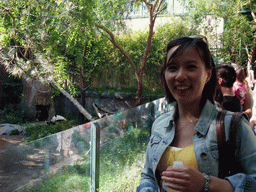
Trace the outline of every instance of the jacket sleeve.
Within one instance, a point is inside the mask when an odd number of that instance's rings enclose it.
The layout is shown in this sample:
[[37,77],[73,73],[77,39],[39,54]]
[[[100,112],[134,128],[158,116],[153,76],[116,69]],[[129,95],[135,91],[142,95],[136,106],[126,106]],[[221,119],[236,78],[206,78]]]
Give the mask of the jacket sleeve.
[[241,163],[242,167],[243,167],[244,173],[240,173],[230,176],[226,178],[225,179],[229,180],[235,190],[235,192],[239,192],[256,191],[256,138],[251,129],[250,128],[248,121],[244,118],[242,118],[239,124],[237,136],[237,146],[239,146],[236,154]]
[[141,180],[140,184],[137,188],[137,192],[158,192],[160,191],[156,180],[155,179],[154,175],[151,161],[149,157],[150,149],[150,141],[147,147],[146,153],[146,157],[143,171],[141,173]]

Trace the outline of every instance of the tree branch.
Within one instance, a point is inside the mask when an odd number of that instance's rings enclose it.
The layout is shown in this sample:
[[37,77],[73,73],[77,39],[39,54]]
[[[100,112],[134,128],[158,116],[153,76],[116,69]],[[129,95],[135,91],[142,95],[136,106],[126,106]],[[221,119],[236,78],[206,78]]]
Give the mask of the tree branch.
[[64,95],[73,103],[74,103],[74,104],[79,110],[88,120],[92,121],[93,119],[92,117],[84,108],[75,98],[66,91],[59,86],[58,85],[54,80],[51,80],[50,83],[55,87]]
[[[156,18],[157,14],[154,14],[154,10],[158,2],[158,1],[159,0],[155,1],[155,3],[153,7],[149,7],[150,17],[149,34],[147,40],[147,45],[145,51],[143,55],[140,71],[139,73],[141,74],[145,67],[148,55],[151,47],[152,40],[153,34],[154,36],[154,31],[153,31]],[[164,0],[161,0],[160,4],[158,6],[158,10],[160,6],[163,1]]]
[[249,52],[247,44],[244,43],[246,52],[249,59]]
[[155,17],[167,7],[167,5],[166,5],[161,9],[160,10],[161,3],[162,5],[163,0],[160,1],[162,2],[160,2],[158,7],[156,11],[153,16]]
[[256,33],[254,36],[253,43],[254,41],[254,45],[249,54],[249,50],[246,44],[245,45],[246,50],[248,57],[247,69],[249,70],[251,65],[252,65],[253,59],[253,57],[256,51]]
[[137,68],[137,67],[132,59],[123,49],[120,45],[116,43],[115,38],[112,32],[110,31],[105,27],[101,25],[99,25],[99,28],[103,29],[105,31],[109,34],[110,38],[109,39],[113,44],[113,45],[117,47],[129,61],[131,63],[135,70],[136,76],[137,76],[138,69]]
[[[14,38],[15,44],[15,45],[19,51],[19,52],[22,56],[24,58],[27,60],[28,60],[26,56],[28,49],[29,48],[21,47],[25,49],[25,54],[23,54],[22,49],[21,51],[20,46],[18,46],[16,38],[16,32],[17,34],[16,25],[15,19],[19,17],[15,17],[10,11],[11,10],[10,8],[2,7],[2,9],[6,11],[8,15],[12,18],[12,26],[15,30]],[[22,17],[21,15],[20,17]]]
[[[153,9],[154,11],[157,5],[159,0],[156,0],[153,6]],[[158,6],[158,10],[159,8],[159,7],[161,4],[161,2]],[[163,0],[161,0],[161,1],[162,1]]]
[[[53,79],[52,77],[47,77],[47,80],[54,86],[58,88],[60,92],[68,98],[78,109],[88,120],[92,121],[93,119],[93,118],[84,108],[75,98],[66,91],[59,86]],[[22,77],[30,77],[32,80],[33,76],[32,78],[31,74],[27,73],[25,69],[18,63],[16,61],[16,65],[23,73]],[[13,55],[9,55],[10,59],[14,61],[15,59],[11,56]],[[7,59],[6,57],[5,61]]]
[[151,7],[154,5],[150,3],[145,0],[142,1],[148,6]]
[[256,23],[256,16],[254,12],[254,8],[251,0],[249,0],[250,6],[251,14],[253,18],[255,23]]

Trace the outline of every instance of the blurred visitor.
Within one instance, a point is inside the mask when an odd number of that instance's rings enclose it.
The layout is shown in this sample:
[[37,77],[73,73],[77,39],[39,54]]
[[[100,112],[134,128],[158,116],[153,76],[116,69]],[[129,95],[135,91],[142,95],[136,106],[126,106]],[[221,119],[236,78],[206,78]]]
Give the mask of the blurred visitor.
[[245,82],[246,75],[245,71],[242,66],[237,65],[235,68],[236,72],[236,80],[233,86],[234,93],[237,95],[240,100],[242,107],[242,111],[246,114],[248,115],[249,119],[252,117],[252,111],[253,101],[251,93],[249,92],[247,87],[246,86],[246,80]]
[[223,109],[235,112],[241,112],[242,110],[240,100],[234,92],[233,89],[233,85],[236,80],[236,72],[233,66],[229,64],[219,64],[221,65],[217,65],[216,69],[217,79],[219,86],[218,92],[217,93],[216,100],[220,108],[221,107]]

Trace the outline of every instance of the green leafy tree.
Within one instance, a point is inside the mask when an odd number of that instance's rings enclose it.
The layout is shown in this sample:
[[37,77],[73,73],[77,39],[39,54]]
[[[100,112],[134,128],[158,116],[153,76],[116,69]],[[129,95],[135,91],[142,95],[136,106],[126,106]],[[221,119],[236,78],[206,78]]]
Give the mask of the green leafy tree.
[[[147,63],[145,69],[143,77],[143,95],[146,91],[145,87],[146,88],[158,92],[162,89],[161,82],[159,79],[160,70],[161,66],[164,62],[166,51],[166,46],[168,42],[177,37],[188,35],[195,34],[195,31],[191,31],[190,27],[187,23],[176,17],[168,17],[168,22],[161,24],[156,25],[149,54],[147,59]],[[134,74],[134,69],[125,56],[109,41],[104,44],[104,57],[102,61],[104,69],[102,70],[98,70],[93,79],[95,85],[120,87],[124,88],[135,89],[137,88],[137,80]],[[123,49],[133,60],[136,65],[140,64],[147,42],[148,29],[137,30],[135,34],[133,31],[126,32],[121,34],[116,37],[116,41]]]
[[149,14],[149,21],[150,21],[148,34],[144,52],[141,59],[140,66],[138,66],[138,64],[134,62],[133,58],[123,49],[116,40],[114,33],[107,26],[102,24],[98,27],[102,29],[109,35],[109,39],[117,49],[119,49],[133,67],[135,72],[136,78],[138,82],[138,86],[136,96],[136,104],[140,106],[142,98],[143,80],[143,76],[146,66],[147,59],[149,54],[152,42],[152,40],[154,33],[154,28],[156,20],[158,14],[162,12],[166,7],[163,0],[150,1],[144,0],[137,0],[138,3],[144,3],[148,10]]
[[255,54],[256,44],[255,31],[256,23],[255,10],[256,2],[244,0],[218,0],[214,1],[206,0],[186,0],[187,5],[188,10],[190,10],[189,14],[190,21],[193,21],[193,27],[201,27],[200,30],[203,30],[206,35],[211,32],[207,26],[200,25],[208,15],[213,16],[210,18],[224,18],[224,30],[219,39],[217,39],[221,41],[220,46],[218,52],[218,58],[226,62],[231,62],[236,63],[242,65],[248,65],[248,69],[250,69],[250,65],[254,62],[255,58],[253,58]]
[[[20,1],[6,1],[1,1],[0,7],[1,9],[1,25],[0,23],[1,35],[0,45],[1,53],[1,61],[13,75],[34,77],[42,81],[49,82],[56,86],[63,92],[65,91],[59,86],[66,83],[70,90],[74,87],[69,77],[72,76],[65,65],[80,69],[81,72],[85,68],[83,61],[89,58],[83,59],[90,54],[86,54],[87,47],[86,36],[81,35],[82,28],[87,31],[91,31],[89,26],[94,22],[94,16],[92,12],[94,5],[93,1],[83,1],[55,1],[51,0],[47,1],[42,0]],[[88,113],[72,96],[64,92],[88,119],[92,118]],[[72,63],[70,53],[72,48],[76,48],[75,52],[72,56],[73,58]],[[87,62],[89,68],[91,68],[91,63]],[[54,83],[56,79],[59,84]],[[88,43],[92,40],[88,38]]]
[[35,77],[43,81],[50,82],[59,89],[73,102],[88,119],[93,119],[76,100],[63,89],[67,87],[71,92],[76,93],[75,86],[79,85],[82,92],[82,103],[84,103],[84,92],[95,68],[100,67],[101,49],[104,39],[100,38],[101,35],[98,26],[102,23],[116,32],[123,27],[122,20],[133,9],[135,1],[118,0],[98,1],[88,0],[68,1],[58,0],[60,1],[51,0],[47,1],[41,0],[35,0],[27,1],[23,0],[15,1],[14,0],[8,1],[5,0],[0,3],[1,14],[0,30],[1,28],[0,47],[1,51],[0,60],[8,69],[13,75]]

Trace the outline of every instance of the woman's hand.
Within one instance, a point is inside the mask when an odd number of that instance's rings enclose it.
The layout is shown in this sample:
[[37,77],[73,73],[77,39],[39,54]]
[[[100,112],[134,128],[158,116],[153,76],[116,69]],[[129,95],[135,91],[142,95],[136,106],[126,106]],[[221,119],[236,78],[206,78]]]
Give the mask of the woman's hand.
[[166,182],[166,186],[173,189],[178,191],[195,192],[201,192],[205,183],[205,181],[203,173],[200,172],[194,169],[193,169],[186,165],[181,166],[183,167],[175,167],[171,166],[167,167],[166,171],[162,172],[162,176],[161,179]]
[[[176,167],[170,166],[164,171],[162,173],[161,179],[166,182],[166,186],[170,188],[178,191],[187,192],[201,192],[205,183],[204,174],[184,164],[182,167]],[[208,191],[218,191],[233,192],[234,190],[233,186],[231,184],[228,180],[222,179],[213,176],[209,176],[211,177],[209,184],[210,184],[210,190]]]

